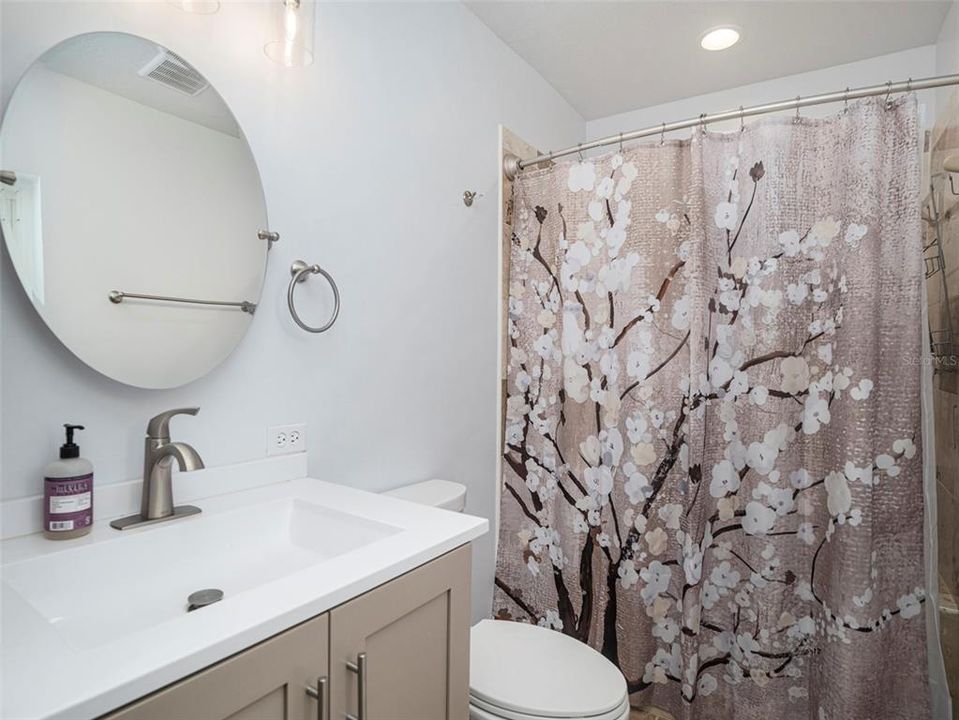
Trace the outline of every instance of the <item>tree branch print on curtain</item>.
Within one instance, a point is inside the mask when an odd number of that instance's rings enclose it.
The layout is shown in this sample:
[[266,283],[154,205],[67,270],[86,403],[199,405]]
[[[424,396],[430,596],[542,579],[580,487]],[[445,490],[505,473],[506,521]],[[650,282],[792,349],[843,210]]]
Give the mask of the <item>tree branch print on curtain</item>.
[[916,109],[912,97],[891,106],[866,100],[827,120],[766,120],[739,133],[696,135],[689,141],[650,145],[525,173],[515,183],[508,327],[509,367],[502,506],[494,607],[497,617],[545,625],[592,644],[623,670],[635,705],[654,704],[685,718],[927,718],[919,390],[921,260]]

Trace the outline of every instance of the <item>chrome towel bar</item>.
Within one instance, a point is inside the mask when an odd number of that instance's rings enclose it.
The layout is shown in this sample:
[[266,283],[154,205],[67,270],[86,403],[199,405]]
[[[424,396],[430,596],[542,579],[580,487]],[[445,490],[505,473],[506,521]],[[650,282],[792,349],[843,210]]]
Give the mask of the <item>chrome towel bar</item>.
[[[296,260],[291,266],[290,271],[292,278],[289,285],[287,296],[289,310],[294,321],[302,329],[311,333],[321,333],[327,331],[335,322],[338,316],[340,308],[340,298],[338,288],[332,276],[318,265],[314,264],[310,265],[301,260]],[[296,311],[294,301],[294,291],[297,284],[305,281],[308,274],[320,274],[330,283],[334,296],[334,308],[330,318],[323,326],[313,327],[303,322]]]
[[236,307],[247,313],[254,315],[258,304],[247,301],[241,301],[237,302],[208,300],[135,293],[114,290],[109,293],[108,297],[111,302],[115,304],[120,304],[127,298],[169,302],[183,303],[205,305],[227,307]]

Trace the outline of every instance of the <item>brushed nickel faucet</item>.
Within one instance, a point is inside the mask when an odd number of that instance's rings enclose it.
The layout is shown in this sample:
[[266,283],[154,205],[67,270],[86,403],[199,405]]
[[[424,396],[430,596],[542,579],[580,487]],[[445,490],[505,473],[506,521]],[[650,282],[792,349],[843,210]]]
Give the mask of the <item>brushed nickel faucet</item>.
[[145,441],[143,481],[140,513],[124,517],[110,522],[112,527],[122,530],[175,519],[199,513],[201,508],[190,505],[174,506],[172,491],[172,467],[175,460],[181,472],[200,469],[205,467],[200,456],[192,446],[181,442],[171,442],[169,430],[170,418],[182,414],[196,415],[200,408],[181,408],[166,411],[152,418],[148,423]]

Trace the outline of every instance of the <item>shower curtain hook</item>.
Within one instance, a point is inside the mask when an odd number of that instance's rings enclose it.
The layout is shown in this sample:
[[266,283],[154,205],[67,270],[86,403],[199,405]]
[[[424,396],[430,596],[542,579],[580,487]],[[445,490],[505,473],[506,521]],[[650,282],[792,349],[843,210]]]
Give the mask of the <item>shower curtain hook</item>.
[[796,105],[796,110],[794,120],[795,123],[799,123],[801,121],[800,112],[800,106],[799,104],[801,100],[801,96],[797,95],[795,99]]
[[910,76],[907,80],[906,84],[906,88],[905,92],[908,93],[912,91],[911,85],[912,83],[912,79]]
[[621,155],[624,151],[623,138],[624,133],[620,131],[619,136],[619,152]]
[[745,132],[744,113],[744,107],[739,105],[740,115],[740,132]]
[[885,104],[886,109],[890,109],[892,106],[891,96],[892,88],[892,81],[887,81],[886,85],[887,87],[887,91],[886,95]]
[[665,142],[665,139],[666,123],[664,122],[663,121],[661,131],[660,146],[664,146]]
[[705,136],[707,132],[706,127],[706,122],[707,114],[703,112],[699,117],[700,121],[701,133]]
[[845,115],[848,111],[849,96],[850,88],[851,87],[847,86],[843,96],[844,106],[843,112]]
[[582,143],[579,143],[577,146],[579,162],[582,163],[584,162],[584,159],[582,151]]

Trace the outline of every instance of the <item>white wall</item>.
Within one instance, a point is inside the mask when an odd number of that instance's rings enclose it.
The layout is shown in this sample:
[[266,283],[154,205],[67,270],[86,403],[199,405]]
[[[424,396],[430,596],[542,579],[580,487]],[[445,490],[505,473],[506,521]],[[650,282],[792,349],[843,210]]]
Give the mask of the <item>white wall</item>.
[[[937,74],[948,74],[959,73],[959,0],[954,1],[944,22],[936,44],[936,68]],[[955,92],[955,88],[944,88],[939,91],[941,98],[945,98],[950,92]]]
[[[806,96],[839,90],[884,83],[889,80],[895,81],[936,75],[936,47],[931,45],[846,64],[817,70],[648,107],[587,122],[587,138],[594,139],[674,121],[697,117],[702,113],[713,113],[802,96]],[[930,128],[934,117],[935,92],[925,91],[920,94],[920,102],[926,105],[924,123]],[[802,109],[801,114],[808,117],[820,117],[837,112],[842,105],[830,104]],[[711,131],[730,131],[738,128],[739,120],[709,125]],[[690,130],[667,133],[667,137],[687,137]],[[755,122],[757,118],[749,118],[746,122]]]
[[[495,480],[497,273],[497,122],[542,147],[561,147],[582,140],[586,123],[551,87],[460,4],[325,4],[317,7],[316,63],[308,69],[285,69],[267,61],[261,49],[269,25],[264,4],[224,2],[217,15],[187,15],[167,3],[3,2],[2,7],[2,98],[5,106],[17,78],[46,49],[69,36],[101,29],[141,34],[176,51],[202,71],[231,106],[251,144],[263,178],[271,226],[283,235],[271,254],[262,303],[247,338],[223,366],[201,381],[170,391],[135,390],[106,379],[76,360],[42,324],[22,291],[4,251],[0,273],[0,494],[8,498],[40,491],[42,466],[56,454],[63,421],[86,423],[81,449],[95,463],[97,484],[139,477],[145,421],[157,411],[183,405],[201,405],[200,416],[175,420],[174,436],[195,445],[210,466],[262,457],[267,425],[307,421],[310,471],[315,476],[374,491],[433,476],[457,480],[469,486],[468,512],[492,518]],[[344,299],[336,328],[322,336],[309,335],[294,327],[284,304],[289,264],[297,257],[321,264],[335,275]],[[488,613],[492,586],[492,536],[487,536],[474,556],[474,615]],[[319,282],[297,291],[306,315],[322,312]],[[460,199],[465,188],[486,193],[467,210]]]

